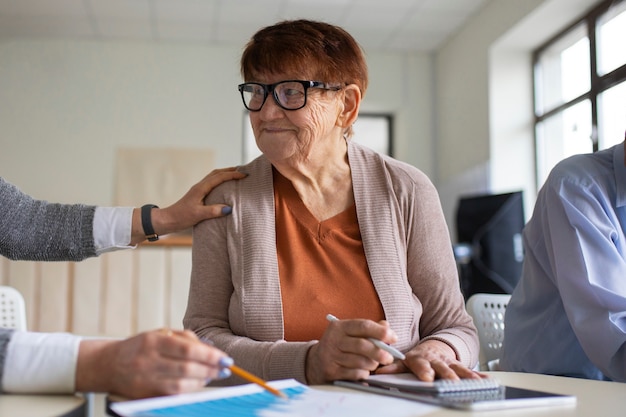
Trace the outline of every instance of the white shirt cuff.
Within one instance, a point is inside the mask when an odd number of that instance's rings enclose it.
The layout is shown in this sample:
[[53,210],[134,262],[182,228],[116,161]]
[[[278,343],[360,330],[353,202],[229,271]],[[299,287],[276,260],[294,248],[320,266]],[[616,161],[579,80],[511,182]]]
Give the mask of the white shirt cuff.
[[94,242],[97,255],[107,252],[122,249],[134,248],[136,246],[130,246],[132,227],[132,219],[133,207],[96,207],[93,224]]
[[2,384],[5,392],[14,393],[71,393],[75,391],[75,377],[79,346],[81,337],[65,333],[51,333],[15,332],[8,345]]

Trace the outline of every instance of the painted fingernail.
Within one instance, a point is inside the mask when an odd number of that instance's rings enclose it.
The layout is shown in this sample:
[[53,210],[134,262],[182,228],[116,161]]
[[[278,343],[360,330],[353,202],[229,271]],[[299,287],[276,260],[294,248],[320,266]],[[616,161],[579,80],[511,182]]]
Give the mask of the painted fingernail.
[[234,364],[234,360],[230,357],[227,356],[223,357],[219,360],[219,364],[221,368],[227,368],[233,365]]
[[218,373],[218,378],[220,379],[224,379],[230,377],[232,373],[230,369],[228,368],[222,368]]
[[222,214],[225,215],[230,214],[232,211],[232,207],[228,206],[224,206],[221,211]]
[[203,336],[203,337],[200,338],[200,342],[201,341],[206,344],[212,346],[215,344],[209,339],[208,338]]

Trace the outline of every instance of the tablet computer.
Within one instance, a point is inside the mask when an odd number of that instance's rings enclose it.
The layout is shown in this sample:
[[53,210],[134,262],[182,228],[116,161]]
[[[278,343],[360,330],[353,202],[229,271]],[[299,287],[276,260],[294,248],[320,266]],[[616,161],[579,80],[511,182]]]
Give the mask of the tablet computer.
[[334,385],[355,389],[372,393],[390,396],[437,405],[449,408],[478,411],[517,408],[528,407],[576,405],[576,397],[571,395],[565,395],[501,385],[493,388],[450,392],[439,392],[435,390],[417,390],[403,387],[378,385],[365,381],[335,381]]

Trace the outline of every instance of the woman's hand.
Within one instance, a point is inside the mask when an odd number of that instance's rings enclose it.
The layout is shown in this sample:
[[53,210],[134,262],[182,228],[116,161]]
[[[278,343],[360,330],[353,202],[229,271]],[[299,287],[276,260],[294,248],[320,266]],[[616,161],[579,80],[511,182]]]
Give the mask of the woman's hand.
[[389,344],[396,343],[397,337],[386,321],[376,322],[364,319],[334,321],[330,323],[320,341],[310,349],[307,356],[306,371],[307,383],[312,384],[322,384],[336,380],[356,380],[366,378],[381,365],[390,365],[394,360],[391,354],[375,346],[368,338],[375,338]]
[[432,381],[436,379],[449,379],[456,380],[464,378],[479,379],[486,376],[466,367],[456,359],[456,355],[453,349],[445,343],[437,340],[426,340],[415,347],[410,351],[406,353],[406,359],[377,369],[375,373],[382,374],[410,372],[416,375],[418,379],[425,381]]
[[[219,217],[230,214],[232,208],[224,204],[205,205],[204,200],[211,191],[220,184],[227,181],[245,178],[247,174],[236,171],[236,167],[229,167],[214,170],[193,186],[176,203],[164,208],[154,208],[151,212],[152,227],[158,236],[170,233],[183,231],[204,220]],[[145,233],[142,225],[140,208],[135,208],[133,213],[130,245],[135,245],[145,240]]]

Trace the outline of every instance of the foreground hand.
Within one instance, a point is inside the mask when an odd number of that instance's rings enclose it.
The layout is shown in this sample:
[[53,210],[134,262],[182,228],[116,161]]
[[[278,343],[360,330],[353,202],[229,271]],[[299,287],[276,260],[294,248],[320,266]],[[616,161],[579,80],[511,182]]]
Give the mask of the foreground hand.
[[229,376],[229,370],[221,368],[220,361],[233,363],[225,353],[214,347],[201,342],[192,331],[156,330],[150,332],[146,332],[125,340],[92,340],[88,339],[81,341],[76,373],[76,390],[86,392],[106,392],[119,394],[129,398],[140,398],[153,396],[177,394],[197,390],[205,386],[207,380]]
[[366,338],[372,337],[390,344],[395,343],[397,337],[386,321],[376,322],[363,319],[332,321],[319,342],[308,350],[306,365],[306,375],[308,384],[321,384],[340,379],[355,380],[365,378],[382,364],[390,364],[394,361],[392,355],[377,347]]
[[410,351],[406,353],[406,358],[403,362],[398,361],[390,365],[379,368],[375,373],[385,374],[394,373],[411,372],[416,375],[418,379],[425,381],[432,381],[436,379],[448,379],[457,380],[462,378],[477,379],[487,376],[468,368],[458,361],[454,351],[450,346],[443,342],[435,340],[427,340],[418,345]]

